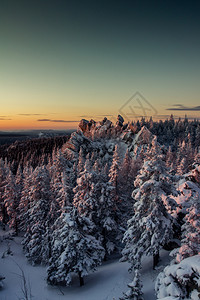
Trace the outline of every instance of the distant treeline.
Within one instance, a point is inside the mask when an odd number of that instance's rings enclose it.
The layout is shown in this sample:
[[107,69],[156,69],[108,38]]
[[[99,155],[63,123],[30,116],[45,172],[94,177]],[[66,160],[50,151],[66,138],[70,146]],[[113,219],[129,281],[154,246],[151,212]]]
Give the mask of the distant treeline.
[[47,161],[48,156],[52,154],[53,150],[56,150],[62,147],[62,145],[68,141],[70,137],[70,133],[63,136],[47,137],[36,138],[30,139],[26,141],[19,141],[19,140],[14,143],[10,145],[0,145],[0,156],[3,160],[7,159],[8,163],[11,165],[12,171],[15,174],[19,165],[23,166],[26,165],[32,166],[34,168],[41,164],[45,164],[45,161]]
[[189,121],[187,116],[183,119],[179,118],[178,120],[174,120],[173,114],[169,119],[165,120],[155,121],[151,118],[147,121],[144,117],[140,120],[133,122],[129,125],[133,131],[135,133],[139,132],[142,127],[144,126],[149,129],[151,133],[157,136],[159,144],[170,145],[174,150],[177,149],[178,145],[184,141],[187,142],[189,141],[193,147],[198,147],[200,144],[200,121],[196,119]]

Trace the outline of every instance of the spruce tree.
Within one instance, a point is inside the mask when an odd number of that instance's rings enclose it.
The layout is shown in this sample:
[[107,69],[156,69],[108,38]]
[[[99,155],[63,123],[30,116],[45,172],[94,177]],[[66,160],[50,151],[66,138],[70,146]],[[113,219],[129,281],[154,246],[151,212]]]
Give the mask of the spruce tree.
[[5,230],[5,225],[7,224],[8,220],[8,216],[7,209],[5,205],[4,198],[5,187],[8,183],[6,180],[9,173],[9,168],[8,170],[7,162],[4,162],[3,159],[0,159],[0,221],[1,221],[3,226],[3,230]]
[[54,285],[69,285],[71,282],[73,273],[78,274],[80,282],[80,286],[84,285],[84,277],[94,270],[102,261],[104,254],[104,250],[101,246],[98,240],[93,236],[90,233],[93,228],[93,225],[88,217],[80,217],[75,207],[68,212],[63,212],[57,222],[57,228],[54,233],[53,237],[53,241],[52,256],[47,272],[48,273],[47,280],[48,283]]
[[131,263],[132,267],[139,261],[140,261],[143,254],[152,255],[154,259],[153,266],[154,268],[158,262],[160,248],[172,238],[173,232],[173,218],[168,212],[163,200],[163,197],[166,202],[170,194],[176,194],[176,191],[172,183],[171,178],[167,172],[161,151],[158,146],[154,143],[152,147],[152,152],[148,154],[151,160],[145,161],[143,166],[134,183],[136,188],[133,193],[133,196],[136,202],[134,205],[134,215],[128,222],[128,228],[124,235],[123,242],[125,243],[125,247],[122,253],[123,255],[123,260],[127,260]]
[[49,257],[49,249],[48,236],[47,236],[49,232],[47,224],[51,198],[50,187],[50,180],[48,172],[46,167],[37,167],[32,175],[32,184],[30,187],[28,195],[30,199],[29,207],[26,213],[28,222],[24,238],[22,242],[24,251],[27,258],[32,264],[47,264]]
[[128,284],[129,290],[125,293],[124,293],[123,297],[120,297],[120,300],[143,300],[142,285],[140,277],[141,277],[139,268],[136,268],[134,271],[134,278],[132,282]]
[[176,261],[179,262],[188,257],[196,255],[200,253],[200,200],[199,195],[195,195],[197,196],[190,202],[192,202],[191,206],[187,209],[187,213],[184,220],[185,221],[181,228],[182,232],[182,236],[181,245],[176,256]]
[[19,224],[19,219],[18,221],[19,213],[19,198],[17,186],[15,180],[15,178],[11,171],[10,171],[6,179],[7,184],[5,185],[4,190],[4,194],[3,196],[5,208],[6,208],[9,219],[8,223],[10,228],[12,228],[15,230],[15,234],[18,234]]

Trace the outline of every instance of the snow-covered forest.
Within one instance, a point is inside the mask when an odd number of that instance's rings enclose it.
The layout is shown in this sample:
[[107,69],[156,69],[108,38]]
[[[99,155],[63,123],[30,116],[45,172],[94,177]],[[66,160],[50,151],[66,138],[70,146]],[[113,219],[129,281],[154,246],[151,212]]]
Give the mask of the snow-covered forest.
[[[113,260],[128,263],[129,273],[129,284],[116,292],[115,299],[132,299],[137,300],[148,299],[143,293],[145,289],[144,275],[145,261],[147,257],[151,263],[148,267],[156,274],[155,287],[155,299],[163,300],[186,299],[199,299],[200,295],[200,150],[200,121],[188,121],[187,117],[175,121],[172,115],[169,120],[156,122],[151,119],[137,121],[126,124],[120,115],[115,125],[105,117],[101,122],[81,120],[76,132],[72,133],[70,139],[63,140],[47,149],[45,145],[32,143],[25,155],[15,144],[10,146],[7,156],[5,148],[0,160],[0,218],[2,231],[0,249],[3,254],[0,263],[0,283],[2,287],[0,298],[3,291],[6,296],[6,283],[8,279],[4,273],[7,258],[12,255],[13,260],[15,256],[9,242],[14,239],[22,244],[24,255],[31,266],[45,266],[45,278],[47,285],[59,287],[72,285],[78,279],[80,286],[84,286],[87,276],[93,276],[100,265],[107,266],[105,277]],[[26,293],[27,285],[22,299],[37,299]],[[170,257],[165,265],[162,260],[163,253]],[[111,300],[115,298],[108,295],[108,298],[97,298]],[[88,299],[80,296],[76,299]]]

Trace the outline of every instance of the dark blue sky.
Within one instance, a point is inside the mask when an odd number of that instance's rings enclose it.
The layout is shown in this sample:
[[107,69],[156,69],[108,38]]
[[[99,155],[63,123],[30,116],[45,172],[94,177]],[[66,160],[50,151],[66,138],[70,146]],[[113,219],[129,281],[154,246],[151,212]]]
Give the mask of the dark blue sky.
[[0,61],[1,65],[0,76],[2,84],[0,95],[1,101],[5,103],[3,115],[14,115],[18,113],[57,113],[59,119],[64,118],[76,120],[79,114],[88,114],[94,116],[98,114],[116,114],[125,101],[136,91],[140,91],[156,108],[160,114],[168,114],[166,109],[177,103],[186,106],[195,106],[199,104],[200,54],[200,6],[197,1],[71,1],[27,1],[0,1]]

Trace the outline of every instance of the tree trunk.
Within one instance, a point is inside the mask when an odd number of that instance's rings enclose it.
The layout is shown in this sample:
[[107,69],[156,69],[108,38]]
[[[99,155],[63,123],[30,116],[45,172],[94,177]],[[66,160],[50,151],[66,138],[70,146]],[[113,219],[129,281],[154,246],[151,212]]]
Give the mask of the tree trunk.
[[50,228],[49,230],[50,227],[48,223],[48,234],[47,232],[48,236],[47,240],[48,246],[48,258],[50,259],[52,256],[52,248],[50,234]]
[[17,237],[18,235],[18,221],[19,220],[15,219],[15,233]]
[[80,287],[83,286],[84,286],[84,280],[82,276],[81,277],[81,273],[80,270],[78,274],[79,276]]
[[153,254],[153,269],[156,269],[154,268],[158,265],[159,259],[159,250],[157,253]]
[[5,231],[5,227],[7,222],[7,212],[5,206],[3,205],[2,209],[2,213],[3,217],[2,215],[3,230]]
[[107,261],[107,256],[106,241],[106,235],[105,228],[103,228],[102,232],[103,238],[102,245],[105,250],[105,251],[104,259],[102,260]]

